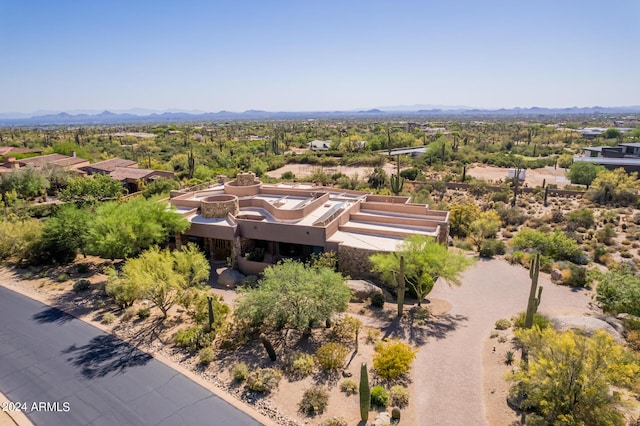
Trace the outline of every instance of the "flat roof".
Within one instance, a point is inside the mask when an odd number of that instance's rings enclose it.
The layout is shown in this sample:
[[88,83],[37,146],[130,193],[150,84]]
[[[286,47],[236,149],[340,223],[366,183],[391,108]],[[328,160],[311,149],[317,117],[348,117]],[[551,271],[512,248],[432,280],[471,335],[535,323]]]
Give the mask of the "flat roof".
[[349,247],[379,251],[386,251],[384,252],[396,251],[397,247],[404,241],[403,238],[386,236],[372,235],[339,230],[332,235],[327,241],[340,243],[341,245]]
[[620,158],[602,157],[574,157],[572,161],[579,161],[605,165],[619,165],[640,166],[640,158],[634,158],[624,157]]

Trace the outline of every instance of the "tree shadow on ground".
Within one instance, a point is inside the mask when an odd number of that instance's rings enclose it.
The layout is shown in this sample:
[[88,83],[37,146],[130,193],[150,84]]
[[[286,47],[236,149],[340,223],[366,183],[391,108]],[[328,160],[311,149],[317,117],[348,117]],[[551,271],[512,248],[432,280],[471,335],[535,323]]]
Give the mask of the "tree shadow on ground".
[[36,321],[41,324],[50,323],[55,323],[64,324],[76,318],[66,313],[59,309],[54,307],[47,307],[35,314],[31,317]]
[[152,356],[137,349],[133,346],[111,335],[99,335],[90,340],[90,342],[80,347],[73,345],[61,352],[72,355],[66,361],[79,368],[83,377],[87,379],[93,379],[106,376],[109,374],[123,374],[129,368],[147,364],[152,358]]
[[424,323],[417,321],[411,312],[410,312],[400,318],[396,317],[388,326],[383,329],[384,333],[384,338],[391,338],[404,340],[416,346],[421,346],[427,343],[430,338],[438,339],[443,339],[451,332],[457,329],[461,323],[468,321],[468,317],[461,315],[444,314],[430,317]]

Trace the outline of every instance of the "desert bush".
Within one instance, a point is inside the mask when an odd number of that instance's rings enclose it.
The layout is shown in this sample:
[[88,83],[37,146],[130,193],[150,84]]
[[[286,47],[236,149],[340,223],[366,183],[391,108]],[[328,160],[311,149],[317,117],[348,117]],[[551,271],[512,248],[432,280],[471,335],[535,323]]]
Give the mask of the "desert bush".
[[263,368],[252,371],[246,375],[246,384],[247,388],[253,391],[261,393],[269,393],[277,387],[282,377],[281,371],[271,368]]
[[185,349],[192,353],[211,344],[213,339],[213,335],[204,331],[202,327],[198,326],[193,326],[186,329],[179,330],[174,337],[174,341],[176,345]]
[[[551,324],[551,320],[544,315],[535,312],[533,320],[533,325],[538,327],[542,330],[548,328]],[[525,322],[526,316],[526,312],[521,312],[515,316],[512,320],[514,328],[523,328]]]
[[136,314],[137,313],[136,308],[132,307],[130,307],[125,310],[124,311],[121,318],[121,321],[124,322],[130,321]]
[[491,199],[494,202],[499,202],[508,203],[510,199],[511,194],[505,191],[499,191],[501,192],[496,192],[492,194]]
[[330,418],[323,420],[325,421],[320,422],[318,426],[348,426],[348,422],[343,418],[339,417],[332,417]]
[[76,293],[85,291],[89,289],[91,284],[89,280],[85,279],[80,279],[74,283],[73,288],[74,292],[76,292]]
[[239,362],[234,365],[231,370],[232,378],[233,376],[234,381],[239,382],[240,382],[244,381],[247,376],[249,372],[249,369],[246,363],[242,362]]
[[103,314],[101,319],[101,323],[108,325],[112,324],[116,319],[115,315],[112,313],[106,313],[104,314]]
[[590,209],[580,209],[569,212],[566,216],[567,224],[567,229],[571,230],[575,230],[581,227],[584,228],[590,228],[594,225],[595,221],[593,211]]
[[344,379],[340,384],[340,390],[348,395],[356,394],[358,391],[358,385],[355,380],[349,379]]
[[511,322],[509,319],[504,318],[497,320],[495,323],[495,329],[500,330],[505,330],[511,327]]
[[368,328],[367,330],[366,341],[369,343],[374,343],[380,339],[382,335],[382,331],[380,329],[376,328]]
[[299,411],[310,416],[314,416],[323,413],[328,405],[329,395],[328,391],[321,386],[315,385],[305,391],[299,405]]
[[532,250],[540,252],[543,255],[551,258],[555,260],[567,260],[584,265],[587,261],[584,252],[581,250],[576,241],[566,236],[562,231],[558,230],[551,233],[546,233],[525,228],[518,232],[518,234],[512,239],[510,243],[513,248],[521,250]]
[[333,342],[322,345],[316,352],[316,358],[323,369],[328,370],[336,370],[342,367],[349,352],[349,351],[344,345]]
[[383,307],[386,300],[386,299],[383,293],[379,292],[376,292],[371,298],[371,306],[379,308]]
[[315,367],[315,361],[312,355],[296,351],[285,358],[285,369],[286,373],[295,378],[302,378],[312,374]]
[[203,348],[199,351],[199,364],[204,366],[208,366],[213,360],[215,354],[213,348],[210,346]]
[[90,264],[86,263],[80,263],[76,265],[76,271],[81,274],[88,273],[90,270]]
[[595,235],[598,242],[602,243],[606,245],[611,245],[614,243],[614,239],[617,235],[615,231],[611,225],[607,225],[597,231]]
[[496,255],[501,255],[505,253],[506,246],[504,242],[500,240],[494,239],[485,239],[482,243],[479,254],[482,257],[492,258]]
[[390,388],[390,401],[392,406],[396,406],[402,408],[406,407],[409,403],[409,398],[410,396],[409,391],[406,387],[399,385],[395,385]]
[[387,341],[382,341],[376,344],[373,360],[374,367],[378,375],[384,379],[392,380],[408,372],[416,355],[416,349],[410,345],[399,340],[389,340]]
[[64,272],[59,274],[58,274],[56,278],[57,281],[62,283],[67,281],[70,279],[70,275],[68,273]]
[[389,393],[384,387],[380,386],[375,386],[371,388],[371,404],[378,407],[385,408],[389,405]]
[[145,308],[140,308],[137,313],[139,319],[143,320],[149,318],[151,314],[150,308],[148,307],[143,307]]
[[356,329],[359,329],[362,325],[362,321],[348,315],[338,320],[333,324],[332,329],[330,334],[332,339],[339,342],[353,342],[355,338]]

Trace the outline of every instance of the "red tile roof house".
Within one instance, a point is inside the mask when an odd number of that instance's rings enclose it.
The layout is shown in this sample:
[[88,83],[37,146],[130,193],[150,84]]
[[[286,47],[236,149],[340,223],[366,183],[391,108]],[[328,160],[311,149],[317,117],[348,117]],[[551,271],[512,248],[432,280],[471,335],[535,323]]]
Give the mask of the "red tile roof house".
[[173,172],[158,170],[144,169],[140,169],[135,161],[118,158],[118,157],[96,163],[90,164],[81,169],[90,175],[97,174],[109,174],[111,178],[121,181],[130,194],[140,191],[141,182],[146,184],[160,177],[172,179],[175,175]]
[[327,251],[337,252],[340,271],[354,278],[368,278],[372,276],[369,258],[372,253],[394,251],[406,236],[417,234],[429,235],[446,245],[449,229],[449,212],[429,209],[427,205],[411,203],[409,197],[373,195],[369,193],[303,184],[263,184],[251,173],[242,173],[232,182],[221,182],[204,190],[188,192],[173,191],[168,202],[192,224],[184,234],[175,236],[177,246],[192,241],[200,245],[212,260],[230,259],[235,267],[245,274],[257,274],[266,267],[284,258],[306,259],[312,254]]

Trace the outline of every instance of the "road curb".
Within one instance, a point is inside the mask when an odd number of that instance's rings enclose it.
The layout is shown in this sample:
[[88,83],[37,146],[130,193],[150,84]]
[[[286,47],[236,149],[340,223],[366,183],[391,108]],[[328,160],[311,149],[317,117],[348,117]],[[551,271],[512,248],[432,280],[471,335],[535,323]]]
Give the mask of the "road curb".
[[[3,409],[0,413],[0,424],[4,425],[7,417],[10,422],[8,426],[33,426],[24,413],[20,411],[12,411]],[[6,407],[6,404],[10,402],[4,395],[5,394],[0,393],[0,407]]]

